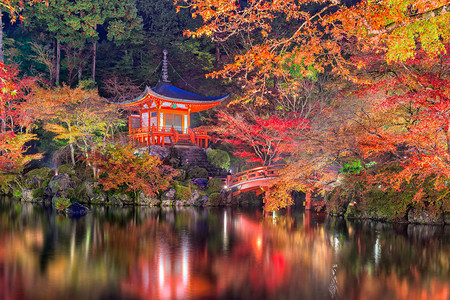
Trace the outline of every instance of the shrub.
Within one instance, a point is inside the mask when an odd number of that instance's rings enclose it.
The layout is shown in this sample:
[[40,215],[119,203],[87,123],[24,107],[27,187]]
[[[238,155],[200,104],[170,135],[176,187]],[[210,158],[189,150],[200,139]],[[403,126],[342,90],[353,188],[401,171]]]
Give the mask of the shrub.
[[45,167],[38,169],[34,169],[28,172],[27,172],[25,176],[29,179],[35,177],[35,176],[40,179],[42,180],[46,180],[47,179],[53,175],[53,171],[50,169],[46,167]]
[[79,87],[80,87],[84,90],[96,90],[97,88],[97,83],[94,81],[90,79],[85,79],[87,80],[81,80],[79,83]]
[[44,188],[40,187],[40,188],[33,189],[32,191],[32,195],[34,199],[42,199],[44,195]]
[[68,199],[64,196],[60,197],[62,198],[56,198],[55,201],[55,207],[58,211],[65,212],[65,210],[69,207],[71,203],[69,199]]
[[178,174],[176,178],[176,180],[181,181],[187,180],[186,179],[186,170],[180,169],[178,169]]
[[14,190],[13,195],[14,197],[18,198],[22,196],[22,190],[20,189],[16,189],[18,190]]
[[12,194],[13,192],[13,186],[16,185],[14,181],[15,177],[15,175],[0,175],[0,195],[5,194],[3,195]]
[[230,158],[229,154],[225,151],[217,149],[216,150],[212,150],[208,152],[207,156],[208,160],[212,165],[217,167],[220,168],[229,168],[230,164]]
[[21,179],[21,183],[23,187],[31,189],[42,187],[42,183],[50,179],[53,175],[53,170],[50,169],[46,167],[42,167],[44,168],[34,169],[26,173]]
[[41,184],[41,188],[43,188],[43,189],[48,186],[49,182],[50,184],[51,179],[47,179]]
[[206,179],[208,176],[208,172],[206,169],[196,166],[194,167],[188,171],[188,179],[199,178],[201,178]]
[[190,199],[191,195],[191,191],[190,187],[188,187],[181,185],[177,182],[174,182],[175,196],[176,199],[181,200],[186,200]]
[[219,178],[213,178],[209,180],[207,186],[207,193],[210,194],[217,193],[222,189],[223,185],[223,183],[221,179]]
[[210,198],[209,203],[210,206],[216,206],[220,205],[222,198],[221,194],[219,193],[214,193],[212,194],[211,194],[209,198]]
[[58,173],[60,174],[67,173],[65,174],[70,174],[70,173],[73,169],[73,168],[72,164],[65,164],[58,167]]

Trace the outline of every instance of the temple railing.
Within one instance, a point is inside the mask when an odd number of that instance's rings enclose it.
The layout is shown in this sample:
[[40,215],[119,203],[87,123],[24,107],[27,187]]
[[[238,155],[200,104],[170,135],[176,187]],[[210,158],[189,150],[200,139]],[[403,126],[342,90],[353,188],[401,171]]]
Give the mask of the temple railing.
[[[178,144],[180,140],[190,140],[192,144],[204,148],[206,148],[210,139],[211,139],[206,130],[202,129],[194,129],[188,128],[187,133],[181,132],[177,130],[173,127],[168,127],[158,128],[155,126],[147,126],[149,127],[134,128],[130,128],[129,133],[134,140],[151,145],[155,144],[164,146],[165,145],[174,145]],[[170,138],[170,143],[165,140],[166,137]]]
[[167,127],[159,128],[159,129],[155,126],[154,125],[152,126],[130,129],[130,134],[152,133],[169,133],[174,132],[171,130],[176,130],[172,127]]

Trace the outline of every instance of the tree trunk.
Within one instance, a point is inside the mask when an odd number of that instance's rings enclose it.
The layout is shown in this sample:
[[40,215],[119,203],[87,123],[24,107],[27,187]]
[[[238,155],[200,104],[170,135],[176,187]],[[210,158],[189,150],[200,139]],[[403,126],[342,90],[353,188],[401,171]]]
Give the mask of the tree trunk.
[[72,164],[74,167],[76,163],[75,160],[75,151],[73,145],[73,143],[70,143],[69,145],[70,149]]
[[2,11],[0,6],[0,63],[3,63],[4,61],[3,43],[3,28],[2,15]]
[[60,42],[57,38],[56,45],[56,67],[55,82],[56,86],[58,86],[60,81],[60,68],[61,50]]
[[96,82],[95,81],[96,65],[96,52],[97,50],[96,43],[97,45],[96,40],[93,44],[93,48],[92,65],[92,81]]
[[2,133],[6,132],[6,114],[3,112],[2,111],[1,122],[0,129],[0,133]]
[[219,45],[220,46],[218,42],[215,43],[216,53],[216,66],[218,66],[220,62],[221,55],[220,54],[220,49]]
[[83,64],[82,57],[82,49],[80,48],[78,52],[79,65],[78,72],[78,85],[81,82],[82,78],[82,68]]
[[447,153],[450,154],[450,130],[449,125],[448,123],[445,129],[446,129],[446,137],[447,149]]
[[78,83],[80,83],[82,79],[82,67],[81,63],[80,63],[78,71]]

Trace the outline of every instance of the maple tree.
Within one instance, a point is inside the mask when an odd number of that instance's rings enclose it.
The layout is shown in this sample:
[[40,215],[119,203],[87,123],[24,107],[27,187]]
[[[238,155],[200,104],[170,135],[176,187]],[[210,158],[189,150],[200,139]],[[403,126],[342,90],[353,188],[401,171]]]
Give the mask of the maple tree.
[[31,160],[40,156],[38,155],[25,155],[27,148],[26,143],[36,138],[31,132],[32,126],[34,120],[26,109],[26,106],[30,91],[34,85],[34,80],[30,78],[19,79],[17,67],[11,66],[6,66],[0,63],[0,155],[0,175],[20,172],[26,164]]
[[[53,89],[48,89],[40,88],[36,90],[29,104],[30,109],[37,118],[43,120],[45,124],[44,128],[56,134],[55,139],[66,141],[71,153],[72,164],[75,165],[75,151],[79,149],[86,159],[90,153],[103,150],[113,138],[114,132],[122,123],[118,117],[117,107],[106,102],[106,99],[101,98],[95,90],[89,90],[82,87],[72,88],[64,85]],[[94,167],[94,176],[96,171]]]
[[236,150],[234,154],[239,157],[247,158],[248,162],[255,162],[262,165],[269,165],[282,159],[282,154],[290,151],[291,147],[299,146],[294,142],[299,140],[294,137],[301,132],[308,129],[308,121],[293,116],[281,118],[276,116],[264,117],[257,116],[249,111],[245,116],[237,114],[233,115],[225,112],[219,112],[219,116],[221,124],[218,127],[218,132],[224,136],[224,141],[228,142],[235,146]]
[[99,168],[99,183],[103,185],[104,189],[107,191],[111,189],[116,190],[122,190],[135,193],[135,197],[138,192],[142,191],[148,195],[153,196],[160,190],[166,189],[177,174],[171,167],[162,164],[157,156],[152,156],[145,152],[141,153],[137,153],[131,145],[122,145],[117,144],[106,147],[102,152],[91,153],[88,160],[92,162]]
[[[439,61],[419,52],[414,60],[409,60],[400,67],[408,72],[397,72],[396,76],[388,77],[378,87],[387,91],[387,95],[378,102],[378,113],[389,117],[384,119],[380,124],[370,139],[359,137],[358,142],[365,159],[379,160],[378,166],[363,174],[369,184],[378,184],[383,190],[392,189],[398,192],[408,189],[412,185],[416,186],[411,204],[425,206],[441,205],[445,206],[445,193],[434,199],[426,194],[432,194],[432,190],[439,191],[447,190],[447,183],[450,176],[449,154],[450,148],[448,127],[449,105],[449,84],[450,74],[448,68],[450,55],[446,54],[440,56]],[[447,52],[450,47],[446,44]],[[384,157],[381,162],[379,157]]]
[[[344,166],[359,161],[368,183],[382,181],[388,186],[401,189],[403,183],[434,176],[437,186],[444,186],[448,177],[446,126],[448,90],[448,46],[450,39],[448,1],[363,1],[347,4],[342,1],[254,1],[238,2],[222,1],[178,0],[178,5],[190,7],[193,15],[202,18],[204,25],[195,31],[186,31],[187,35],[194,37],[209,36],[215,41],[224,42],[237,38],[242,46],[241,52],[234,56],[233,61],[209,76],[235,80],[243,89],[243,94],[230,104],[244,106],[253,105],[258,107],[258,115],[272,114],[282,102],[287,112],[294,112],[299,106],[292,105],[303,91],[299,88],[306,78],[314,82],[321,73],[331,73],[341,92],[309,114],[310,130],[292,141],[303,141],[297,151],[292,151],[285,173],[279,180],[280,190],[274,189],[271,197],[295,188],[310,189],[319,186],[326,187],[336,180],[336,172],[330,172],[330,166]],[[400,164],[400,169],[394,172],[381,168],[390,164]],[[271,207],[285,206],[278,196]],[[322,174],[320,180],[313,176],[318,173]],[[349,176],[362,176],[360,172]],[[371,163],[378,163],[373,169]],[[416,199],[421,198],[418,191]]]
[[[445,52],[444,46],[450,39],[448,26],[449,16],[447,12],[449,3],[445,0],[435,1],[422,0],[418,1],[363,1],[347,6],[344,1],[312,1],[308,0],[294,1],[247,1],[243,3],[226,1],[178,0],[177,3],[185,2],[192,10],[193,16],[200,16],[205,24],[196,31],[186,31],[187,35],[195,37],[206,35],[215,40],[223,41],[239,35],[249,47],[245,48],[242,54],[234,56],[234,62],[210,75],[242,79],[248,92],[241,100],[265,104],[264,93],[268,91],[271,80],[275,77],[280,80],[292,81],[292,67],[299,74],[310,77],[316,71],[324,71],[327,66],[331,67],[333,72],[354,78],[350,72],[365,65],[361,61],[351,62],[345,57],[349,52],[354,51],[383,53],[387,62],[405,61],[415,56],[416,49],[419,44],[427,54],[434,57]],[[285,26],[283,33],[272,31],[278,22]]]

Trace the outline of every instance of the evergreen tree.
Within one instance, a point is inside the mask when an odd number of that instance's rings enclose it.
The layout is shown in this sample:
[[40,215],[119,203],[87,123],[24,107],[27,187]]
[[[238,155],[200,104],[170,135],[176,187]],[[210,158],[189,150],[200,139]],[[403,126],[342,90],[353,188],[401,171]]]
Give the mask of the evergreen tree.
[[72,55],[75,59],[71,63],[78,63],[79,79],[81,79],[81,71],[85,60],[82,55],[88,43],[93,45],[92,52],[93,57],[92,78],[95,79],[96,51],[96,43],[99,37],[97,29],[99,25],[106,25],[107,29],[108,38],[115,41],[121,41],[127,39],[133,31],[140,28],[141,21],[137,15],[137,11],[132,1],[110,0],[111,1],[101,0],[97,1],[83,0],[74,2],[67,0],[49,0],[48,3],[39,3],[33,8],[29,8],[29,14],[34,19],[31,26],[35,26],[42,27],[54,34],[56,41],[56,51],[57,55],[56,64],[56,84],[59,84],[60,62],[61,43],[66,44],[66,49],[73,51]]

